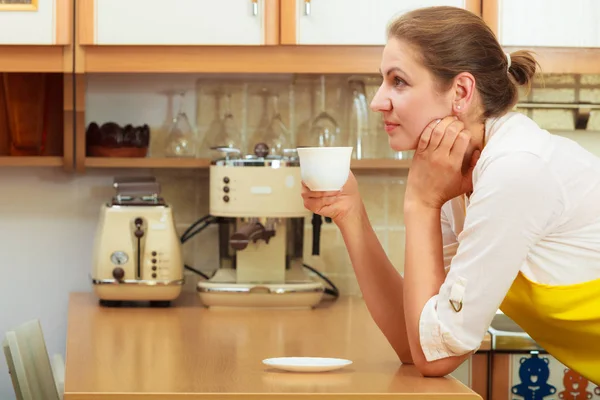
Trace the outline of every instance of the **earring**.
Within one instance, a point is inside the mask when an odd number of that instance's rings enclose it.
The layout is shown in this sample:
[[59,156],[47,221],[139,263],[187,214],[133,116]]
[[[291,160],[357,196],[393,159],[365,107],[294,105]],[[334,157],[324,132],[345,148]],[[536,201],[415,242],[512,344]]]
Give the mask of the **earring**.
[[456,106],[459,111],[461,109],[461,105],[458,105]]

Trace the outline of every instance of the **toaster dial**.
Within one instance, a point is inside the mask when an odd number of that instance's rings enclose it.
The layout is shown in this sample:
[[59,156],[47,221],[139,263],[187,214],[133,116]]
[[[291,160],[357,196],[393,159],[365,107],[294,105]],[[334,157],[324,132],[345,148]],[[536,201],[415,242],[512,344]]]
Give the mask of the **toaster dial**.
[[111,254],[111,260],[114,265],[123,265],[128,262],[128,257],[126,253],[121,251],[116,251]]
[[120,267],[115,267],[117,268],[114,268],[112,273],[114,278],[119,281],[123,279],[125,275],[125,271]]

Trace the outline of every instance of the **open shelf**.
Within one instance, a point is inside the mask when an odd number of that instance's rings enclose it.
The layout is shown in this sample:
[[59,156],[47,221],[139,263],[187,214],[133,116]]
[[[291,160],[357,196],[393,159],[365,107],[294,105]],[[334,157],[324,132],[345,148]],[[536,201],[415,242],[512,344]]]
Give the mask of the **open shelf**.
[[[197,168],[201,169],[210,167],[210,160],[197,158],[192,159],[182,158],[115,158],[87,157],[85,160],[85,167],[90,168],[183,168]],[[372,170],[407,169],[410,165],[410,160],[376,159],[369,159],[367,160],[353,160],[350,167],[354,170]]]
[[36,167],[58,167],[63,166],[64,161],[62,157],[54,156],[24,156],[26,157],[18,156],[0,156],[0,167],[29,167],[27,166]]
[[384,159],[365,159],[361,160],[352,160],[351,165],[351,169],[356,170],[395,170],[408,169],[410,166],[411,160],[407,159],[406,160]]
[[210,160],[197,158],[154,158],[150,157],[146,158],[116,158],[90,157],[86,157],[85,162],[85,167],[96,168],[208,168],[210,164]]
[[[73,156],[64,157],[64,153],[72,147],[72,126],[68,117],[71,113],[64,96],[66,88],[72,83],[61,73],[6,73],[0,70],[0,167],[66,167],[71,161]],[[16,137],[12,130],[20,132]],[[36,154],[39,150],[34,149],[41,148],[40,154]],[[21,143],[20,147],[14,143]],[[10,116],[15,119],[11,122]],[[36,142],[36,146],[31,145]]]

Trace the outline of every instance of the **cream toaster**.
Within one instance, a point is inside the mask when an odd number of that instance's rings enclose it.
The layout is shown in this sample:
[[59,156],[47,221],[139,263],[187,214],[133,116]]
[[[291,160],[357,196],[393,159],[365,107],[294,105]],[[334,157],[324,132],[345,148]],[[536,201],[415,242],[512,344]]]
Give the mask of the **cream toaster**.
[[181,293],[184,281],[184,265],[181,246],[177,233],[172,209],[160,195],[160,185],[154,178],[136,179],[121,178],[114,181],[115,195],[110,202],[102,205],[94,242],[93,257],[92,285],[101,305],[116,306],[132,303],[147,303],[151,306],[169,306]]

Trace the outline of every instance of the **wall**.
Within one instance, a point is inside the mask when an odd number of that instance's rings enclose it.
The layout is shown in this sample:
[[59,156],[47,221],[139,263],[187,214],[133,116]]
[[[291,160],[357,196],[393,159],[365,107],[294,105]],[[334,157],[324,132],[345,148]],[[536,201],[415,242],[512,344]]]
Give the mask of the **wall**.
[[[0,173],[0,186],[4,195],[0,197],[0,248],[2,252],[4,278],[0,284],[1,302],[5,305],[0,316],[0,332],[33,318],[41,319],[50,354],[64,351],[68,292],[90,290],[89,276],[94,232],[100,205],[112,195],[112,177],[122,174],[155,174],[161,182],[164,196],[173,206],[178,227],[181,232],[191,223],[208,212],[207,184],[208,178],[206,171],[190,170],[89,170],[83,175],[69,175],[57,169],[19,168],[1,168]],[[87,114],[88,121],[128,123],[150,123],[158,137],[168,117],[169,102],[163,91],[170,89],[185,90],[191,95],[185,109],[194,125],[199,107],[193,99],[197,76],[132,76],[93,76],[88,85]],[[375,174],[359,174],[358,181],[371,221],[390,258],[399,270],[403,271],[404,237],[402,207],[405,179],[404,173],[398,172],[391,175]],[[310,257],[310,224],[306,227],[306,261],[326,273],[340,288],[343,294],[360,294],[341,237],[333,225],[323,227],[320,257]],[[530,101],[562,101],[593,100],[600,103],[600,76],[577,77],[557,76],[546,80],[547,89],[535,89],[529,96]],[[572,115],[563,111],[537,111],[532,116],[546,127],[560,130],[600,155],[600,119],[597,114],[592,115],[590,132],[573,132]],[[186,263],[211,272],[217,262],[215,232],[207,230],[185,244],[184,248]],[[14,398],[5,364],[0,362],[0,399]],[[154,137],[152,153],[159,152],[163,138]],[[190,279],[185,290],[194,290],[194,280]],[[291,77],[279,76],[282,81]],[[177,104],[170,104],[175,111]]]
[[[110,177],[103,174],[91,174],[79,177],[65,174],[57,169],[19,168],[1,168],[0,173],[0,184],[3,194],[0,198],[0,247],[3,257],[2,270],[4,278],[0,280],[0,300],[3,306],[0,316],[0,331],[3,332],[30,319],[40,318],[50,353],[64,353],[68,294],[72,291],[86,291],[90,289],[88,276],[90,269],[90,257],[98,207],[103,198],[97,194],[100,187],[110,184]],[[5,363],[0,362],[0,399],[15,399]]]

